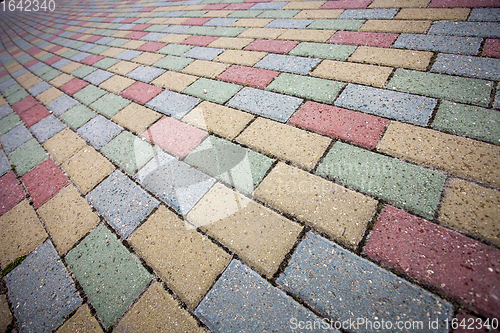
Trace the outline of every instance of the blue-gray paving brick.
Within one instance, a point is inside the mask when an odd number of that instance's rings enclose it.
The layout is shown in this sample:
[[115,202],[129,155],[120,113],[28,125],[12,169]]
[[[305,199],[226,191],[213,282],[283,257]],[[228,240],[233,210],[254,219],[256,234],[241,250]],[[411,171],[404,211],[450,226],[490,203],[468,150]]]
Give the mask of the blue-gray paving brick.
[[142,52],[134,50],[125,50],[114,57],[114,58],[124,60],[131,60],[136,57],[143,53]]
[[236,94],[233,98],[228,101],[227,105],[245,111],[285,123],[295,111],[302,102],[302,99],[262,90],[249,87],[245,87]]
[[205,26],[221,26],[226,27],[230,26],[235,23],[238,19],[234,18],[214,18],[204,24],[202,25]]
[[18,323],[21,332],[51,332],[63,323],[64,319],[80,305],[82,301],[76,289],[73,281],[69,273],[61,261],[52,243],[48,239],[29,255],[12,271],[6,277],[9,298],[13,306],[13,311]]
[[150,32],[150,33],[140,38],[140,40],[149,41],[156,41],[166,36],[167,36],[167,34],[154,32]]
[[50,110],[57,116],[59,116],[66,111],[77,104],[78,104],[78,101],[65,94],[59,97],[48,104],[45,106]]
[[303,29],[313,22],[313,20],[311,19],[275,19],[267,25],[266,24],[265,28],[278,28],[293,29],[291,28],[299,29]]
[[104,45],[114,40],[116,38],[110,37],[104,37],[95,42],[97,44]]
[[337,19],[391,19],[395,16],[399,9],[393,8],[395,9],[348,9],[343,12]]
[[500,83],[498,84],[497,85],[497,90],[494,103],[493,107],[497,109],[500,109]]
[[72,63],[72,61],[68,59],[61,59],[56,62],[52,64],[52,68],[53,67],[57,69],[60,69],[65,66],[71,63]]
[[437,101],[432,98],[425,97],[371,87],[354,84],[348,84],[334,104],[337,106],[367,113],[423,126],[427,125]]
[[188,57],[197,59],[208,60],[212,60],[224,51],[224,49],[215,48],[203,47],[194,47],[188,51],[181,56]]
[[185,25],[172,25],[162,30],[162,32],[173,33],[182,33],[186,30],[189,29],[189,26]]
[[114,137],[120,133],[123,129],[122,127],[108,120],[104,116],[98,115],[92,119],[84,125],[78,129],[77,133],[87,141],[91,143],[96,149],[100,149]]
[[0,149],[0,176],[2,176],[6,173],[11,170],[11,166],[8,159],[3,150]]
[[135,229],[160,202],[153,198],[120,171],[116,170],[85,197],[87,199],[116,231],[122,238],[127,238]]
[[1,136],[0,137],[0,141],[3,148],[8,155],[10,153],[25,143],[33,138],[31,134],[27,128],[23,124],[19,124],[19,125],[15,127],[8,132]]
[[431,69],[432,72],[463,76],[500,81],[500,59],[497,59],[482,57],[467,56],[451,54],[444,54],[440,53]]
[[58,133],[66,127],[64,124],[53,115],[49,115],[30,127],[30,130],[39,141],[43,143],[44,142],[53,136]]
[[[425,290],[408,282],[368,261],[309,231],[306,237],[299,245],[282,275],[278,278],[277,283],[288,291],[302,300],[320,313],[339,321],[350,321],[355,322],[361,319],[380,322],[413,322],[422,321],[422,329],[413,331],[424,332],[449,332],[444,321],[452,319],[454,310],[452,304]],[[376,329],[360,324],[356,332],[372,332]],[[439,328],[435,330],[430,328],[429,323],[438,319]],[[376,331],[389,332],[395,329],[376,330]]]
[[[272,285],[248,267],[237,260],[233,260],[220,278],[200,303],[195,311],[195,315],[214,332],[303,332],[307,331],[314,332],[324,332],[320,327],[321,319],[282,291]],[[307,330],[296,330],[299,320],[305,326],[306,322],[316,322],[316,326]]]
[[186,11],[170,11],[172,12],[167,12],[162,16],[167,17],[180,17],[188,12]]
[[128,24],[123,24],[116,28],[119,30],[129,30],[136,25],[132,23],[126,23]]
[[9,104],[5,104],[2,106],[0,106],[0,119],[1,119],[8,115],[12,113],[13,111]]
[[86,76],[82,79],[92,84],[97,86],[108,79],[115,74],[112,73],[101,69],[98,69]]
[[473,8],[472,11],[469,16],[468,21],[500,21],[500,8]]
[[43,81],[28,89],[28,91],[31,95],[36,96],[52,87],[53,86],[44,81]]
[[28,70],[24,68],[22,68],[20,69],[10,75],[14,78],[16,78],[28,72]]
[[144,166],[134,177],[140,184],[182,215],[186,215],[193,207],[215,183],[215,179],[197,170],[185,163],[159,150],[157,155]]
[[71,57],[70,59],[74,61],[79,62],[84,59],[91,55],[90,53],[82,52],[79,53]]
[[290,55],[268,54],[256,64],[254,67],[287,72],[298,74],[302,74],[307,75],[313,67],[317,65],[322,59],[299,57]]
[[263,3],[257,3],[253,6],[248,9],[253,10],[263,10],[280,9],[287,4],[283,2],[265,2]]
[[32,72],[33,72],[38,69],[46,65],[42,62],[38,62],[38,63],[31,65],[33,66],[28,67],[28,69]]
[[165,90],[147,103],[146,106],[167,115],[171,115],[175,118],[180,119],[196,106],[197,104],[201,102],[201,99],[194,97],[167,90]]
[[416,34],[402,33],[395,42],[392,47],[395,48],[401,48],[417,50],[432,51],[444,52],[471,55],[475,55],[478,53],[482,40],[481,38],[469,37],[444,36],[436,35]]
[[143,65],[142,65],[128,73],[126,76],[130,78],[148,83],[156,78],[165,72],[165,70],[159,68]]
[[[16,84],[16,81],[13,79],[11,78],[6,81],[0,84],[0,91],[3,95],[7,89]],[[4,76],[7,77],[11,77],[9,76]]]
[[90,43],[84,43],[83,45],[77,48],[77,50],[82,51],[84,52],[89,50],[94,47],[94,44]]
[[491,22],[467,22],[457,21],[459,22],[451,21],[436,21],[431,27],[428,33],[431,34],[452,35],[461,36],[492,37],[500,37],[500,24]]

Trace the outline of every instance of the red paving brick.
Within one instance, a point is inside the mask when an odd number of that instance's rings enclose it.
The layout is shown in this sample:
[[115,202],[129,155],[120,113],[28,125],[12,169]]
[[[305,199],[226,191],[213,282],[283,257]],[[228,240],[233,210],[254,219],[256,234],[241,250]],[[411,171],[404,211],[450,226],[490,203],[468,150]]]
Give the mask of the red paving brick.
[[483,50],[482,54],[483,56],[500,58],[500,39],[486,39]]
[[136,18],[130,17],[132,18],[126,18],[124,19],[120,22],[121,24],[132,23],[139,19],[140,18]]
[[500,308],[500,251],[450,230],[414,216],[391,206],[386,206],[382,212],[372,232],[364,249],[364,253],[376,260],[395,269],[400,272],[437,289],[446,295],[456,299],[484,316],[497,316]]
[[91,55],[81,61],[80,62],[84,64],[91,65],[92,65],[105,58],[104,56],[96,55]]
[[121,92],[120,95],[131,100],[135,101],[140,104],[145,104],[164,90],[162,88],[151,85],[138,81],[133,84],[129,87]]
[[2,78],[4,76],[10,74],[5,70],[1,71],[0,72],[0,78]]
[[64,47],[58,45],[56,46],[55,46],[49,49],[48,52],[52,53],[56,52]]
[[385,33],[369,32],[347,31],[337,31],[326,43],[332,43],[354,45],[372,46],[379,47],[390,47],[399,35],[395,33]]
[[99,36],[93,35],[95,36],[92,36],[86,39],[85,42],[93,43],[101,39],[102,37],[103,36]]
[[34,59],[24,64],[25,69],[26,68],[28,68],[40,62],[36,59]]
[[208,134],[206,132],[170,117],[163,117],[146,131],[141,136],[165,150],[181,158],[187,155],[194,147],[200,143],[203,138]]
[[32,107],[40,103],[34,98],[35,97],[29,96],[12,105],[12,109],[19,115],[21,114]]
[[58,56],[54,56],[50,58],[45,61],[45,62],[47,65],[51,65],[56,62],[62,59],[62,57]]
[[148,42],[135,50],[141,51],[154,52],[155,52],[164,47],[168,44],[164,43],[154,42]]
[[129,30],[136,31],[142,31],[150,27],[152,25],[150,24],[136,24],[136,25],[129,29]]
[[272,40],[258,39],[255,40],[244,48],[245,50],[260,51],[276,53],[287,53],[296,46],[300,42],[296,41],[290,41]]
[[10,171],[0,178],[0,215],[4,214],[24,198],[25,198],[25,194],[22,187],[16,178],[15,174],[11,171]]
[[252,3],[234,3],[229,5],[223,9],[227,10],[243,10],[251,8],[251,7],[255,5]]
[[233,65],[220,75],[218,77],[219,80],[221,80],[244,85],[247,85],[263,89],[279,74],[279,72],[271,70],[243,66],[237,65]]
[[327,1],[324,5],[319,8],[321,9],[363,9],[367,7],[372,1],[373,0],[337,0],[335,1]]
[[125,38],[128,39],[132,39],[137,40],[141,38],[147,34],[149,33],[147,32],[136,31],[126,35]]
[[202,36],[194,35],[189,37],[180,44],[199,46],[206,46],[218,39],[218,37],[206,36]]
[[38,104],[24,112],[20,115],[20,117],[25,123],[28,127],[30,127],[49,115],[50,115],[50,113],[43,105],[39,104]]
[[66,93],[70,95],[72,95],[79,91],[88,85],[89,83],[78,78],[75,78],[61,86],[59,89]]
[[200,26],[207,22],[211,20],[213,18],[203,18],[199,17],[201,18],[190,18],[180,24],[183,25],[189,25]]
[[70,39],[76,40],[81,37],[85,35],[81,33],[78,33],[70,37]]
[[34,205],[37,209],[39,207],[53,196],[69,183],[68,179],[52,159],[48,158],[23,176],[22,177],[22,182],[26,187],[30,196],[32,197]]
[[433,0],[428,7],[432,8],[461,7],[500,7],[500,0]]
[[301,107],[293,117],[289,120],[289,124],[300,127],[309,129],[315,132],[342,139],[373,149],[376,145],[385,128],[388,123],[387,119],[328,105],[308,101]]

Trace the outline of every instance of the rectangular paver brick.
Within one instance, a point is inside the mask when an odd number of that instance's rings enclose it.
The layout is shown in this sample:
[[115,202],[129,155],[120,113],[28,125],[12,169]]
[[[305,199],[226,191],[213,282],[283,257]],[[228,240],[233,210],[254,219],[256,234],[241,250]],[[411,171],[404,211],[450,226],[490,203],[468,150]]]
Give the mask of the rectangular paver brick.
[[292,55],[269,54],[258,62],[255,67],[287,72],[298,74],[302,74],[307,75],[313,67],[317,65],[320,61],[320,59],[312,58],[300,57]]
[[11,162],[15,167],[17,174],[21,176],[42,162],[48,157],[45,151],[38,143],[35,139],[32,139],[8,155]]
[[65,129],[60,132],[51,138],[44,142],[43,147],[47,150],[50,155],[55,161],[56,163],[60,164],[70,157],[79,150],[86,145],[84,140],[72,131],[68,129]]
[[[0,177],[0,215],[4,214],[10,210],[18,203],[25,198],[25,193],[22,186],[19,183],[13,171],[8,171],[6,174]],[[12,261],[17,258],[21,247],[14,250],[14,251],[7,246],[4,249],[0,250],[0,262],[4,268],[6,266]],[[16,226],[5,223],[9,218],[9,214],[4,215],[6,216],[0,217],[0,221],[2,221],[2,226],[7,228],[12,227],[16,228]],[[3,244],[7,244],[10,242],[3,238],[10,233],[8,231],[1,235]],[[19,240],[18,235],[11,235]],[[15,219],[19,218],[18,216],[14,216]],[[21,224],[24,221],[17,221]],[[15,214],[14,210],[11,214]],[[41,242],[43,238],[38,241]],[[15,258],[11,256],[16,255]],[[37,219],[34,220],[38,223]],[[32,234],[36,236],[36,233]]]
[[178,119],[181,118],[201,101],[200,99],[167,90],[165,90],[160,94],[155,97],[146,104],[146,106],[167,115],[171,115]]
[[[432,22],[427,20],[423,21],[419,20],[367,20],[359,29],[359,31],[375,32],[396,33],[409,33],[424,34],[428,32]],[[435,23],[438,24],[439,22]]]
[[299,43],[296,41],[272,40],[268,39],[256,39],[251,43],[244,48],[245,50],[254,51],[269,52],[276,53],[280,53],[284,54],[287,53]]
[[480,38],[470,37],[442,36],[436,35],[412,34],[402,33],[393,45],[394,48],[402,48],[418,50],[454,53],[472,55],[477,54],[482,41]]
[[103,96],[91,104],[89,107],[104,115],[109,118],[113,116],[126,106],[132,102],[120,96],[116,95],[112,93],[108,93]]
[[254,87],[264,89],[280,72],[264,69],[235,65],[233,65],[216,78],[225,81],[231,82],[242,85],[248,85]]
[[121,92],[120,95],[124,97],[132,100],[140,104],[145,104],[163,91],[163,89],[152,85],[141,82],[136,82]]
[[381,47],[390,47],[394,41],[398,36],[398,34],[391,33],[387,33],[352,31],[337,31],[328,41],[328,43],[332,43],[354,45],[359,45]]
[[185,89],[182,92],[199,98],[211,101],[216,103],[223,104],[235,95],[241,88],[241,86],[236,84],[208,79],[204,78],[200,78]]
[[464,36],[481,37],[492,37],[496,38],[500,37],[500,26],[498,23],[490,22],[471,22],[449,21],[438,21],[433,24],[429,31],[429,34],[446,35]]
[[337,18],[342,19],[372,19],[374,20],[391,19],[395,16],[399,9],[395,9],[347,9]]
[[215,78],[230,66],[229,64],[225,64],[213,61],[200,60],[196,60],[181,70],[183,73],[192,74],[192,75],[201,76],[209,78]]
[[424,51],[403,50],[384,48],[365,46],[359,46],[349,58],[348,61],[367,63],[396,67],[400,67],[421,70],[425,70],[430,62],[433,53]]
[[439,20],[456,21],[465,21],[469,15],[470,9],[468,8],[406,8],[402,8],[395,17],[394,19],[399,20],[407,19],[408,20],[428,20],[435,21]]
[[25,143],[33,138],[30,132],[23,124],[19,124],[8,132],[0,137],[0,142],[2,147],[4,151],[8,154],[18,148]]
[[152,124],[161,117],[161,114],[135,103],[131,103],[120,111],[120,112],[113,116],[112,120],[122,126],[137,134],[141,133]]
[[194,61],[194,59],[187,58],[170,55],[168,55],[155,63],[154,62],[154,66],[170,70],[179,71],[181,70]]
[[316,43],[308,42],[302,42],[292,50],[288,54],[293,55],[307,57],[315,57],[324,59],[345,60],[356,50],[356,46],[347,45],[327,44]]
[[393,69],[389,67],[354,63],[332,60],[323,60],[313,71],[310,75],[328,79],[351,82],[369,85],[377,87],[383,87],[389,76],[392,73]]
[[481,57],[447,54],[439,53],[431,69],[432,72],[435,72],[453,75],[463,76],[498,81],[500,80],[500,59],[496,59]]
[[82,126],[86,123],[91,119],[96,116],[96,113],[87,107],[81,104],[77,104],[61,115],[60,118],[62,120],[69,126],[73,129],[77,129]]
[[226,50],[214,59],[214,61],[224,62],[227,63],[243,65],[248,66],[252,66],[264,57],[267,54],[264,52],[251,51],[237,50]]

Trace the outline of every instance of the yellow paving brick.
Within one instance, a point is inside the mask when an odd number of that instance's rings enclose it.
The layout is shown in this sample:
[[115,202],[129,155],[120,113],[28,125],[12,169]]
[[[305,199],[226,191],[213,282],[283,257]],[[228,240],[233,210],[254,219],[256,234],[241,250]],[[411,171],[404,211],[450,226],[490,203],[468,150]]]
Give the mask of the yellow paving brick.
[[224,62],[227,63],[243,65],[248,66],[252,66],[268,54],[265,52],[252,51],[236,50],[226,50],[214,59],[214,61]]
[[257,118],[245,131],[238,136],[237,141],[266,154],[271,154],[309,170],[313,168],[324,153],[332,139],[326,137],[284,124],[262,118]]
[[178,25],[182,23],[188,19],[190,18],[185,17],[181,17],[175,18],[177,17],[171,17],[173,18],[168,18],[164,19],[163,24],[165,24]]
[[99,333],[103,332],[99,324],[96,319],[92,316],[89,308],[87,304],[84,304],[77,310],[75,314],[62,325],[55,333],[65,333],[86,332]]
[[[78,41],[83,41],[87,40],[87,39],[92,37],[92,35],[86,34],[84,34],[84,35],[77,38]],[[88,28],[87,30],[89,30]]]
[[122,38],[126,36],[131,33],[131,31],[127,31],[121,30],[122,31],[118,31],[112,35],[111,36],[111,37]]
[[33,57],[37,59],[39,59],[44,56],[48,54],[49,53],[45,51],[41,51],[41,52],[36,53]]
[[289,29],[276,39],[285,40],[305,41],[320,42],[325,42],[336,32],[331,30],[325,30],[303,29]]
[[231,49],[241,49],[251,43],[254,39],[248,38],[225,37],[224,37],[221,37],[209,44],[208,47],[218,48]]
[[109,71],[117,74],[124,75],[128,74],[130,72],[141,65],[138,64],[123,60],[107,69]]
[[96,30],[97,32],[97,29],[95,28],[90,28],[85,31],[83,32],[86,34],[88,34],[93,35]]
[[215,78],[227,69],[231,65],[218,62],[215,62],[203,60],[196,60],[190,64],[180,71],[183,73],[199,76],[211,78]]
[[464,178],[473,179],[490,185],[496,188],[500,188],[500,147],[471,139],[457,136],[398,122],[391,122],[377,147],[379,151],[416,162],[424,165],[438,168]]
[[200,201],[188,215],[187,220],[219,241],[262,274],[270,278],[276,272],[284,258],[295,242],[302,229],[298,224],[292,222],[271,210],[257,203],[219,183],[217,183]]
[[119,94],[120,92],[136,82],[136,81],[129,78],[118,75],[115,75],[110,78],[99,85],[99,87],[107,90],[116,94]]
[[38,77],[30,72],[28,72],[24,74],[15,79],[23,88],[28,89],[36,85],[37,84],[42,82],[42,80]]
[[53,47],[55,46],[57,46],[51,43],[50,44],[42,48],[43,50],[47,50],[47,51]]
[[238,37],[254,38],[269,39],[275,39],[285,32],[286,30],[287,29],[269,28],[249,28],[240,34]]
[[431,25],[431,21],[425,21],[403,20],[367,20],[361,27],[358,31],[375,32],[404,33],[416,33],[425,34],[429,29]]
[[422,9],[412,8],[403,8],[397,14],[394,19],[399,20],[429,20],[433,21],[438,20],[462,21],[466,20],[469,14],[470,10],[469,8],[426,8]]
[[29,254],[46,239],[47,235],[32,206],[24,199],[19,203],[1,216],[0,217],[0,245],[0,266],[4,268],[18,257]]
[[59,69],[63,72],[66,73],[70,73],[79,68],[83,66],[83,64],[75,62],[72,62],[66,65]]
[[0,98],[0,106],[2,106],[6,104],[7,104],[7,102],[1,95]]
[[159,40],[158,41],[158,42],[171,43],[180,43],[186,39],[190,37],[190,35],[182,34],[169,34]]
[[192,83],[198,79],[198,77],[191,75],[177,72],[173,71],[167,71],[151,82],[151,84],[171,90],[179,92],[183,90]]
[[61,55],[68,51],[72,50],[72,49],[65,47],[62,48],[54,52],[54,54]]
[[355,192],[299,169],[280,162],[261,183],[254,193],[255,197],[280,211],[284,212],[325,233],[353,249],[358,245],[366,231],[366,227],[376,211],[377,201],[364,195]]
[[274,20],[270,19],[267,19],[251,18],[242,18],[244,19],[240,19],[231,25],[231,26],[238,27],[252,27],[256,28],[263,27],[270,23],[270,22]]
[[5,69],[11,74],[19,70],[24,68],[21,64],[17,62],[14,62],[10,64],[6,66],[5,65]]
[[43,146],[48,152],[58,165],[60,164],[70,157],[86,145],[86,141],[72,131],[70,129],[66,128],[49,139],[43,143]]
[[120,53],[124,51],[124,50],[125,49],[112,47],[100,53],[100,55],[107,57],[111,57],[112,58],[119,54]]
[[188,113],[183,119],[183,121],[197,127],[216,134],[231,140],[235,138],[252,119],[254,119],[254,116],[245,112],[206,101],[204,101]]
[[149,52],[145,52],[140,55],[132,59],[131,61],[146,65],[152,65],[161,59],[165,57],[164,55]]
[[202,16],[202,17],[217,18],[222,18],[226,17],[233,12],[235,11],[233,10],[211,10],[213,11],[209,11]]
[[367,63],[379,65],[384,65],[394,67],[398,67],[421,70],[425,70],[427,67],[433,54],[433,52],[396,49],[365,46],[360,46],[355,51],[348,59],[349,61]]
[[146,43],[146,41],[134,40],[130,40],[130,41],[126,43],[121,46],[123,48],[130,49],[134,49],[134,50],[140,47]]
[[306,1],[302,2],[290,2],[280,9],[285,10],[295,10],[299,9],[300,10],[315,9],[319,9],[322,5],[326,3],[326,1]]
[[363,84],[378,87],[383,87],[389,76],[393,70],[391,67],[387,67],[372,65],[354,63],[331,60],[323,60],[310,75],[313,76],[329,79]]
[[497,219],[500,215],[500,192],[477,185],[457,178],[453,178],[446,187],[440,209],[438,218],[439,222],[446,226],[466,234],[485,239],[493,243],[500,247],[500,226]]
[[112,118],[113,121],[137,134],[141,133],[145,130],[153,123],[160,118],[162,115],[152,110],[140,105],[135,103],[131,103],[114,116]]
[[49,103],[62,95],[64,93],[56,88],[52,87],[38,95],[35,98],[40,101],[43,105],[47,105]]
[[175,214],[161,205],[156,212],[129,237],[128,241],[137,252],[158,274],[177,295],[186,303],[189,308],[193,309],[212,285],[216,277],[221,273],[231,260],[231,256],[215,244],[207,237],[202,235],[193,228],[187,228],[186,222],[182,220]]
[[65,73],[64,73],[49,81],[49,82],[51,85],[58,88],[66,83],[70,81],[75,78],[73,76]]
[[375,0],[366,8],[419,8],[423,8],[427,7],[430,2],[430,0]]
[[104,23],[96,27],[99,29],[105,29],[109,27],[109,26],[113,24],[109,23]]
[[64,188],[48,201],[39,208],[38,211],[59,253],[64,254],[77,242],[99,223],[99,217],[93,212],[91,207],[87,202],[78,192],[74,186],[70,185]]

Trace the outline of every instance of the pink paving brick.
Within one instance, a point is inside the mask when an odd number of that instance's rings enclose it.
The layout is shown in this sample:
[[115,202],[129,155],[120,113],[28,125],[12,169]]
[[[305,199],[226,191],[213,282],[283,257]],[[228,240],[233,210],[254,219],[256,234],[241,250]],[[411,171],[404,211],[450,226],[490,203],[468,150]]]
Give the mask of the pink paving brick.
[[255,5],[252,3],[232,3],[234,4],[229,4],[228,6],[223,9],[227,10],[245,10],[250,8]]
[[296,41],[290,41],[272,40],[258,39],[255,40],[244,48],[245,50],[260,51],[276,53],[287,53],[296,46],[300,42]]
[[353,111],[319,103],[308,101],[301,107],[293,117],[289,120],[289,124],[308,129],[318,133],[346,140],[363,146],[371,149],[375,147],[385,128],[388,123],[387,119],[381,118],[363,113]]
[[24,66],[24,67],[28,68],[38,63],[39,61],[37,59],[34,59],[30,60],[31,61],[25,63]]
[[46,39],[47,42],[48,40],[49,42],[59,37],[54,35]]
[[207,134],[207,132],[194,127],[170,117],[163,117],[146,131],[141,136],[165,150],[181,158],[187,155],[194,147],[198,145]]
[[93,35],[95,36],[92,36],[86,39],[85,42],[93,43],[101,39],[103,37],[101,36]]
[[130,29],[130,30],[135,31],[142,31],[150,27],[152,25],[150,24],[137,24],[131,28]]
[[223,9],[229,5],[227,4],[210,4],[202,8],[202,10],[219,10]]
[[64,47],[58,45],[56,46],[55,46],[49,49],[48,51],[52,53],[56,52]]
[[88,85],[88,83],[78,78],[75,78],[61,86],[59,89],[66,93],[70,95],[72,95],[79,91]]
[[400,34],[394,33],[384,33],[370,32],[348,31],[337,31],[326,43],[332,43],[354,45],[372,46],[379,47],[390,47],[399,35]]
[[135,50],[142,51],[155,52],[164,47],[168,44],[165,43],[153,42],[148,42]]
[[147,7],[143,8],[140,10],[138,11],[141,12],[150,12],[156,8],[157,7]]
[[473,7],[471,8],[478,7],[500,7],[500,0],[433,0],[428,7],[431,8],[438,8],[469,7]]
[[39,104],[37,104],[31,108],[21,114],[20,117],[25,123],[28,127],[30,127],[49,115],[50,115],[50,113],[43,105]]
[[91,55],[86,58],[80,61],[81,63],[89,65],[92,65],[105,58],[104,56],[96,55]]
[[46,64],[51,65],[56,62],[62,59],[62,57],[58,56],[54,56],[50,58],[45,61]]
[[140,104],[145,104],[157,95],[163,91],[163,89],[159,87],[151,85],[138,81],[133,84],[129,87],[121,92],[120,95],[131,100],[135,101]]
[[70,39],[76,40],[81,37],[85,35],[81,33],[78,33],[70,37]]
[[105,23],[109,23],[111,22],[116,18],[112,17],[109,17],[111,18],[107,18],[101,22]]
[[11,52],[12,57],[13,56],[17,55],[17,54],[22,52],[22,50],[20,49],[16,49],[15,51]]
[[4,70],[0,72],[0,78],[1,78],[6,75],[8,75],[8,72],[5,70]]
[[[482,325],[486,324],[486,319],[481,319],[477,317],[470,314],[467,314],[463,312],[459,312],[456,317],[456,323],[458,327],[453,333],[487,333],[487,332],[492,333],[499,333],[499,331],[492,328],[488,329]],[[450,327],[455,324],[454,322],[450,323]],[[488,324],[491,325],[491,319]],[[481,326],[478,325],[481,324]]]
[[456,299],[486,317],[497,316],[500,308],[500,251],[450,230],[414,216],[391,206],[386,206],[382,212],[372,232],[364,249],[364,253],[376,260],[395,269],[400,272],[436,289],[448,296]]
[[218,37],[193,35],[189,37],[180,44],[199,46],[206,46],[218,39]]
[[22,181],[27,189],[30,196],[32,197],[35,208],[39,207],[58,192],[69,183],[68,179],[52,159],[48,158],[23,176],[22,177]]
[[128,23],[132,23],[137,20],[138,20],[138,18],[130,17],[132,18],[127,18],[123,19],[120,23],[124,24]]
[[26,53],[31,54],[29,55],[35,54],[39,52],[38,50],[40,50],[36,47],[33,47],[29,48],[27,51],[26,49]]
[[36,105],[39,104],[37,100],[33,97],[29,96],[12,105],[12,109],[19,115],[23,113],[23,112]]
[[219,80],[221,80],[244,85],[247,85],[263,89],[279,74],[279,72],[271,70],[243,66],[237,65],[233,65],[220,75],[218,77]]
[[372,1],[373,0],[337,0],[335,1],[327,1],[324,5],[319,8],[321,9],[363,9],[367,7]]
[[187,25],[200,26],[211,20],[211,18],[204,18],[198,17],[200,18],[189,18],[185,21],[180,24],[184,25]]
[[130,39],[132,39],[137,40],[141,38],[147,34],[148,34],[148,32],[144,32],[136,31],[125,36],[125,38]]
[[11,171],[10,171],[0,178],[0,215],[4,214],[24,198],[25,198],[25,194],[22,187],[16,178],[15,174]]
[[486,39],[483,50],[482,54],[483,56],[500,58],[500,39]]

